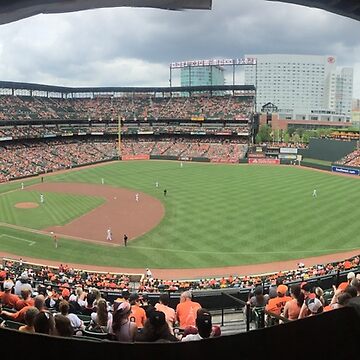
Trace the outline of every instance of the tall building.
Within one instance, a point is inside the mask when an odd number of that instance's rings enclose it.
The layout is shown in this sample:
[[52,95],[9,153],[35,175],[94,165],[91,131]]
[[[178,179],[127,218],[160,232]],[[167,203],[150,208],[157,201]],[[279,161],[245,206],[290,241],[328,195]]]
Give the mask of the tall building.
[[204,86],[221,85],[225,85],[224,68],[220,66],[209,66],[195,67],[189,66],[181,69],[181,86]]
[[325,112],[329,111],[340,114],[351,115],[351,107],[353,83],[353,72],[352,68],[337,69],[336,64],[336,58],[332,56],[302,55],[272,54],[261,55],[245,55],[245,57],[253,57],[257,59],[257,65],[245,67],[245,84],[252,84],[256,86],[257,90],[257,111],[261,110],[262,106],[268,103],[273,103],[280,110],[295,114],[307,115],[313,113]]

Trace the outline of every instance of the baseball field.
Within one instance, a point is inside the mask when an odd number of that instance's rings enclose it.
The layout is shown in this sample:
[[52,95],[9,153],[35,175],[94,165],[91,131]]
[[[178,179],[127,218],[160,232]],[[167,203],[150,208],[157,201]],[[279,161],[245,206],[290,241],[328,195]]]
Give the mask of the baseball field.
[[[56,262],[125,268],[179,269],[192,268],[217,268],[291,260],[352,251],[360,248],[359,220],[360,216],[360,182],[358,178],[337,175],[294,166],[269,166],[206,164],[185,162],[181,168],[180,162],[156,161],[131,161],[127,162],[115,162],[48,175],[42,183],[39,177],[0,185],[0,252],[26,258],[45,259]],[[113,241],[106,240],[107,228],[112,229]],[[51,232],[58,235],[58,247],[55,248]],[[129,238],[127,247],[122,243],[125,232]],[[313,189],[317,189],[317,198],[312,197]],[[40,194],[44,195],[44,203],[40,203]]]

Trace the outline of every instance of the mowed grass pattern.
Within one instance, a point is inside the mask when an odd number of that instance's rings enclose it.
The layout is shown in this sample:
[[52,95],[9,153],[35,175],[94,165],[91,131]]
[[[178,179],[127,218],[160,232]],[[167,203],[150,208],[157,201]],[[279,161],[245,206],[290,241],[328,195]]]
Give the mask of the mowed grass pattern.
[[[31,237],[36,243],[26,247],[26,255],[77,263],[141,268],[162,268],[217,267],[287,260],[351,250],[359,248],[358,220],[360,215],[359,201],[360,197],[360,179],[343,177],[296,167],[282,166],[217,165],[196,163],[185,163],[181,169],[179,162],[151,161],[135,161],[131,162],[117,162],[92,168],[81,169],[48,177],[45,181],[99,183],[103,177],[107,185],[128,188],[145,192],[162,200],[166,209],[166,215],[159,226],[143,236],[131,241],[127,248],[119,247],[113,248],[65,239],[61,239],[61,245],[56,253],[51,247],[47,252],[41,248],[44,241],[48,247],[48,237],[19,231],[18,237]],[[10,251],[13,243],[13,252],[20,255],[24,246],[14,245],[16,241],[3,235],[0,239],[0,249]],[[61,217],[58,213],[68,213],[61,206],[56,208],[51,216],[51,223]],[[42,228],[41,224],[23,222],[24,218],[10,221],[34,228]],[[314,199],[311,192],[317,188],[318,197]],[[44,214],[43,222],[49,220],[50,214]],[[168,189],[168,197],[163,196],[163,188]],[[46,194],[50,196],[68,196],[59,194]],[[157,180],[160,184],[159,188],[154,187]],[[1,228],[5,234],[9,229]]]
[[[101,205],[105,202],[105,198],[78,195],[47,192],[43,193],[45,201],[42,205],[40,202],[40,192],[34,191],[18,190],[2,194],[0,197],[0,222],[17,225],[34,229],[41,229],[55,225],[63,225]],[[17,208],[15,205],[24,202],[38,203],[38,207],[31,209]]]

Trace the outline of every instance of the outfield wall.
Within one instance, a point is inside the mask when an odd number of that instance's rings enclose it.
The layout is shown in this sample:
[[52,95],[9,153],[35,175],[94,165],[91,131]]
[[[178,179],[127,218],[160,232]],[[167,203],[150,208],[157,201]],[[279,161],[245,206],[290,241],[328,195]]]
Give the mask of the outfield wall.
[[330,139],[323,139],[311,138],[310,140],[308,149],[298,149],[298,153],[304,157],[307,158],[317,159],[326,161],[335,162],[342,158],[356,149],[357,143],[358,142],[354,140],[350,141],[342,141]]

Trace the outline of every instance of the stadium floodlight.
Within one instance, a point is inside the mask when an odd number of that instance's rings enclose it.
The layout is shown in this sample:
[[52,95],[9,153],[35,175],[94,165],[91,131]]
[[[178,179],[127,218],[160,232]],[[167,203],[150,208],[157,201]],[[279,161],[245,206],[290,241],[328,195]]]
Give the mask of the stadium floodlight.
[[40,14],[60,13],[73,12],[91,9],[101,8],[124,7],[139,7],[156,8],[170,10],[184,10],[186,9],[211,10],[212,6],[212,0],[132,0],[30,0],[8,0],[0,2],[0,24],[10,23],[21,19]]

